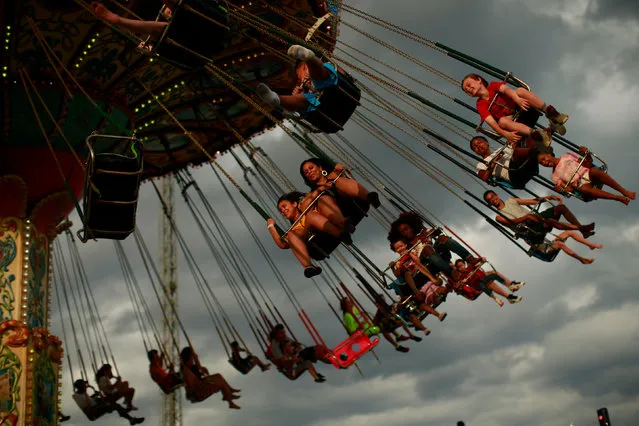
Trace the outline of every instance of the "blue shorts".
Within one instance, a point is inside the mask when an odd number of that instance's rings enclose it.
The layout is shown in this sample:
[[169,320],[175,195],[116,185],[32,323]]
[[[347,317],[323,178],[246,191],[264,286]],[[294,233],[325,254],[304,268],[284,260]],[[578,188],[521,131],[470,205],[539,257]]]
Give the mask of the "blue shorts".
[[[318,92],[329,87],[337,86],[339,78],[339,76],[335,66],[329,63],[323,63],[324,67],[329,70],[329,77],[325,80],[312,80],[314,87]],[[311,112],[317,109],[320,104],[317,93],[306,93],[304,95],[309,105],[308,108],[302,111],[298,112],[302,114]]]

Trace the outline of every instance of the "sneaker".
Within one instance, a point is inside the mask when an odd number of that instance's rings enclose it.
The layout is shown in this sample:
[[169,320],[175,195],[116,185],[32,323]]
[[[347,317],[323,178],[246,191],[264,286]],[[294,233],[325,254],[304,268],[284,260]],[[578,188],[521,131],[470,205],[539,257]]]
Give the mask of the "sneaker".
[[301,61],[306,62],[310,60],[315,57],[315,53],[311,50],[299,45],[292,45],[287,52],[288,56]]
[[411,338],[407,336],[403,335],[400,336],[395,339],[400,342],[404,341],[411,340]]
[[280,99],[279,95],[271,90],[267,85],[263,83],[259,83],[256,88],[256,93],[262,100],[268,104],[273,107],[280,107]]
[[410,349],[406,347],[399,345],[394,349],[397,351],[405,353],[409,352]]
[[65,415],[61,413],[60,413],[59,417],[59,421],[61,422],[65,422],[69,420],[70,420],[71,416]]
[[369,192],[367,196],[367,200],[371,205],[373,207],[376,209],[380,207],[381,205],[378,193],[376,192]]
[[326,382],[326,379],[323,377],[319,377],[314,381],[317,383],[321,383]]
[[409,337],[409,339],[417,342],[421,342],[423,340],[422,338],[418,336],[413,335]]
[[425,330],[424,328],[424,335],[427,336],[431,334],[431,330],[430,330],[426,328]]
[[556,133],[562,136],[566,135],[566,127],[562,124],[557,123],[553,121],[550,121],[549,124],[551,130]]
[[130,420],[130,424],[133,425],[135,425],[140,424],[144,422],[145,418],[133,418]]
[[566,123],[568,121],[569,117],[568,115],[560,113],[553,107],[553,106],[549,105],[546,108],[546,110],[545,114],[548,119],[558,124],[562,125]]
[[321,274],[322,270],[320,267],[316,266],[313,266],[315,265],[304,268],[304,276],[307,278],[311,278],[320,274]]
[[509,295],[507,298],[510,304],[512,304],[520,302],[523,299],[519,296],[517,296],[513,294]]
[[520,281],[512,281],[512,283],[509,287],[509,289],[513,292],[515,292],[522,288],[525,284],[527,282],[523,281],[519,282]]
[[549,147],[552,141],[552,137],[550,133],[547,129],[539,130],[535,129],[531,131],[530,135],[532,139],[539,143],[545,148]]
[[445,313],[444,311],[439,318],[439,321],[442,322],[446,319],[447,315],[446,311]]

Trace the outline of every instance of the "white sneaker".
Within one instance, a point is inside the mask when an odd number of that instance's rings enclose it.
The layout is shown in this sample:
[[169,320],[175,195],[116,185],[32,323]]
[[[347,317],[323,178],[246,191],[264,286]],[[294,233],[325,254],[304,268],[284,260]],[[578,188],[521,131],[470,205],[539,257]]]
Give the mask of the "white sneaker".
[[508,296],[507,299],[508,300],[510,304],[514,304],[519,302],[523,299],[519,296],[515,296],[514,294],[512,294]]
[[288,50],[287,55],[295,59],[305,62],[310,60],[315,57],[315,53],[311,50],[299,45],[292,45]]
[[519,282],[517,281],[513,281],[513,282],[508,288],[513,292],[515,292],[522,288],[525,284],[527,282],[523,281]]
[[270,89],[267,85],[263,83],[259,83],[256,88],[256,92],[260,98],[268,104],[274,107],[280,107],[280,99],[278,95]]

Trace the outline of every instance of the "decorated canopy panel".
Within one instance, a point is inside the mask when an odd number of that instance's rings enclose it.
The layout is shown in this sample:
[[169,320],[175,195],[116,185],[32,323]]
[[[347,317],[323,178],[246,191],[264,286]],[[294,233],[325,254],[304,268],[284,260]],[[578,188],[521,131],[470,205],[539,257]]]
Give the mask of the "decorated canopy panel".
[[[183,167],[205,161],[207,157],[189,142],[181,130],[143,87],[148,88],[210,152],[222,151],[239,141],[229,130],[229,124],[247,139],[273,125],[260,112],[253,109],[225,84],[203,70],[184,69],[158,58],[139,54],[135,41],[101,22],[86,7],[88,3],[81,0],[26,0],[18,2],[5,2],[0,20],[3,44],[0,56],[4,89],[0,103],[2,143],[0,150],[25,153],[23,161],[28,162],[28,152],[33,147],[39,153],[48,146],[39,125],[39,119],[55,151],[70,153],[73,149],[82,157],[87,153],[83,141],[93,131],[109,134],[122,134],[133,131],[145,142],[145,177],[158,176]],[[232,37],[218,55],[212,58],[217,66],[230,74],[245,92],[261,81],[277,88],[292,87],[291,65],[283,54],[287,46],[274,33],[254,28],[234,17],[233,9],[240,8],[246,17],[276,25],[283,34],[294,34],[303,38],[309,29],[326,11],[327,3],[322,0],[283,0],[274,2],[229,0]],[[127,13],[117,5],[124,5],[141,18],[154,20],[162,3],[158,1],[123,1],[104,4],[120,14]],[[327,49],[331,50],[336,31],[323,28]],[[46,55],[49,47],[54,54]]]

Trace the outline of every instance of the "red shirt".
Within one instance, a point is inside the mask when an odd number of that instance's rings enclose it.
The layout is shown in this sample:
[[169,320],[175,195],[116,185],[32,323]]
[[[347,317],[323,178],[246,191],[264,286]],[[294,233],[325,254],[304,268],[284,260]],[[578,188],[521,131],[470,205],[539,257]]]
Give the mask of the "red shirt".
[[[503,82],[492,82],[487,87],[489,95],[488,100],[480,99],[476,100],[476,107],[483,123],[488,116],[492,116],[497,122],[502,117],[511,115],[515,113],[517,106],[513,99],[499,92],[500,87],[506,83]],[[489,106],[496,95],[497,98],[489,111]]]
[[163,369],[161,365],[157,364],[150,366],[150,374],[152,378],[156,383],[160,384],[164,383],[167,379],[168,377],[168,373]]

